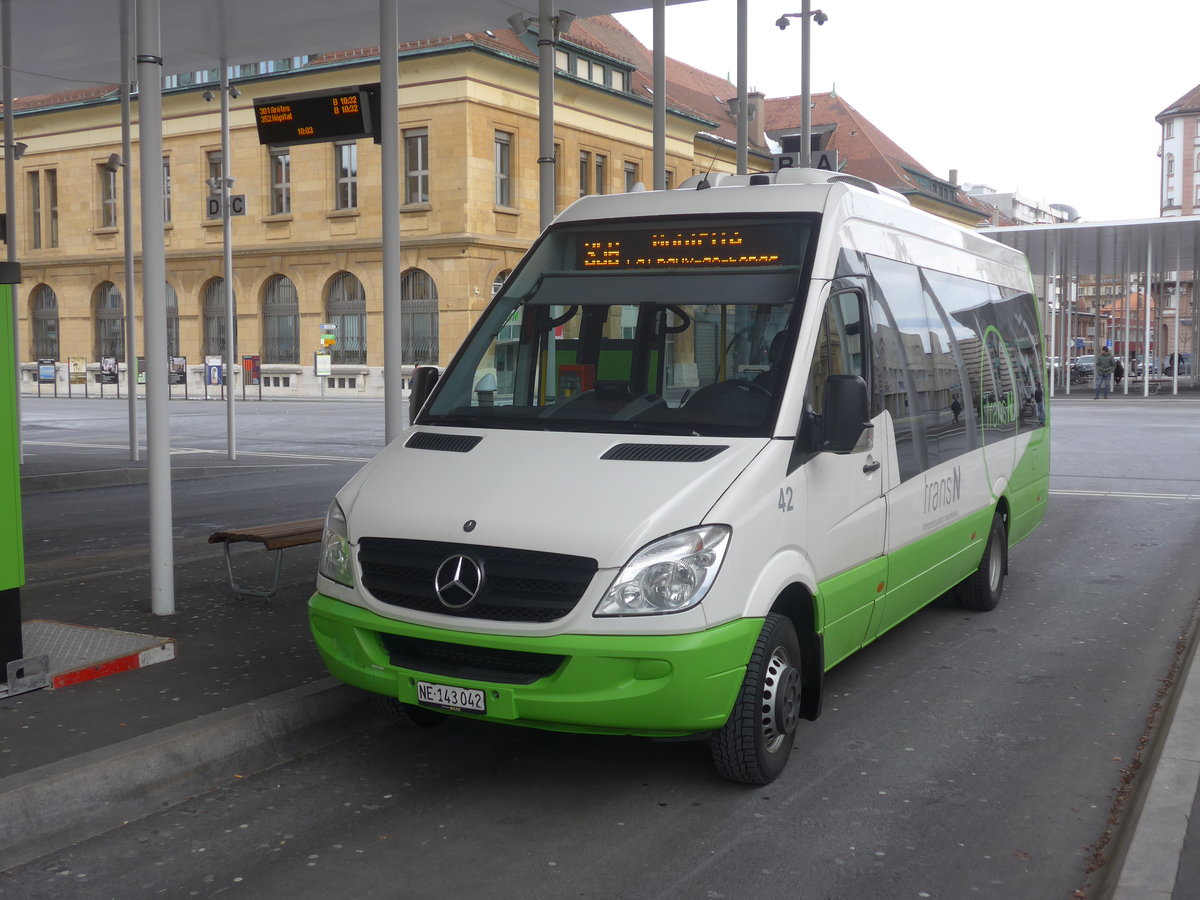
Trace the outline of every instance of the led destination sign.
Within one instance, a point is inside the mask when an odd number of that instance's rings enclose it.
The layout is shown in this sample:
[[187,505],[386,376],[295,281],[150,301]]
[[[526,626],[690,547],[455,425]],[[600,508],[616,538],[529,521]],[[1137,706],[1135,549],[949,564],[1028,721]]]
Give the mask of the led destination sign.
[[371,136],[372,129],[367,92],[356,87],[335,91],[256,99],[254,110],[260,143],[274,145],[289,145],[354,139]]
[[577,269],[609,269],[724,268],[777,266],[795,263],[797,238],[791,229],[777,225],[751,224],[729,227],[695,228],[641,228],[591,232],[578,236]]

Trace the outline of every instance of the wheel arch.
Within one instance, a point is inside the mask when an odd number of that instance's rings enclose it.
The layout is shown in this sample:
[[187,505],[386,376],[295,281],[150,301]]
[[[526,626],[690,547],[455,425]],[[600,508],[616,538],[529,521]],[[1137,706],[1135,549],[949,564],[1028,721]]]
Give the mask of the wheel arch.
[[802,682],[800,712],[801,718],[814,721],[820,715],[823,695],[824,663],[823,635],[817,631],[817,617],[815,597],[803,584],[794,583],[787,586],[774,601],[771,612],[787,617],[793,624],[801,649],[801,668]]

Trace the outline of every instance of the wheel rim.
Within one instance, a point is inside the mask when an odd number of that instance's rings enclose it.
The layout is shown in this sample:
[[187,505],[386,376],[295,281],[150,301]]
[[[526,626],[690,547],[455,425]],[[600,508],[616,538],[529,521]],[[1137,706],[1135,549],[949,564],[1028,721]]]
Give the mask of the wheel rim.
[[794,730],[799,718],[801,683],[800,671],[791,665],[782,649],[776,647],[767,665],[764,677],[761,720],[764,743],[767,752],[776,752]]
[[989,590],[993,596],[999,592],[1003,571],[1003,549],[1001,545],[1002,536],[994,533],[989,549],[988,572],[988,582]]

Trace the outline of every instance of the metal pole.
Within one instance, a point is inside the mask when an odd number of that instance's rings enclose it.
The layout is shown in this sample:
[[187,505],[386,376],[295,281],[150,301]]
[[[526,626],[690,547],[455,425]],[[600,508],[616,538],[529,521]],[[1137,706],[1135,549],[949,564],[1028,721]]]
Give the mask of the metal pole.
[[1126,374],[1122,386],[1124,395],[1128,395],[1129,387],[1133,374],[1130,368],[1129,347],[1130,336],[1129,319],[1129,298],[1131,287],[1131,275],[1132,261],[1126,257],[1122,262],[1122,303],[1123,307],[1122,322],[1124,329],[1124,337],[1122,351],[1124,358],[1122,363],[1126,370]]
[[398,91],[399,75],[398,52],[398,19],[397,0],[380,0],[380,69],[381,85],[380,100],[382,108],[380,116],[381,178],[383,297],[383,351],[385,400],[385,440],[390,442],[401,434],[404,428],[403,401],[402,327],[400,293],[399,158]]
[[801,138],[802,142],[800,166],[804,168],[811,167],[811,102],[810,79],[810,0],[803,0],[802,5],[801,30],[802,36],[802,77],[801,118]]
[[554,136],[555,68],[554,50],[557,37],[557,27],[553,0],[539,0],[538,35],[537,39],[539,87],[538,93],[539,113],[539,154],[538,159],[540,228],[545,229],[555,217],[555,177],[556,173]]
[[1180,366],[1179,351],[1179,334],[1181,319],[1182,303],[1181,280],[1182,254],[1182,235],[1177,249],[1174,315],[1173,320],[1174,326],[1172,358],[1172,393],[1177,395],[1179,387],[1179,370]]
[[[1049,343],[1051,356],[1058,358],[1060,370],[1062,365],[1062,360],[1057,343],[1058,330],[1056,326],[1058,310],[1057,295],[1057,279],[1055,273],[1057,265],[1057,238],[1052,251],[1044,253],[1044,257],[1050,259],[1044,276],[1045,292],[1047,299],[1047,317],[1049,321]],[[1054,369],[1052,358],[1049,376],[1049,397],[1054,398],[1059,372]],[[1050,243],[1047,238],[1046,244]]]
[[736,39],[737,45],[737,102],[738,108],[737,127],[736,170],[738,174],[746,174],[748,170],[748,53],[747,49],[748,39],[748,0],[738,0],[737,7]]
[[[162,69],[160,19],[160,0],[139,0],[136,11],[136,55],[139,89],[139,161],[143,274],[142,290],[147,371],[158,375],[166,372],[167,333],[165,299],[165,256],[161,167],[162,155]],[[169,615],[175,612],[168,391],[165,377],[149,377],[146,386],[146,411],[149,505],[149,546],[152,610],[155,615]]]
[[[0,0],[0,55],[2,59],[2,85],[5,114],[3,123],[4,149],[5,208],[8,233],[6,244],[7,263],[17,262],[18,247],[17,226],[15,212],[15,172],[12,151],[14,143],[13,110],[13,94],[11,70],[12,49],[11,26],[11,0]],[[20,466],[24,461],[21,434],[21,376],[18,303],[16,285],[12,291],[12,331],[13,337],[15,386],[14,409],[17,459]]]
[[654,0],[653,7],[652,67],[653,71],[652,125],[653,136],[652,162],[654,171],[652,188],[663,191],[666,187],[666,107],[665,0]]
[[1150,359],[1149,347],[1150,337],[1150,307],[1153,264],[1153,236],[1147,240],[1147,258],[1146,265],[1144,314],[1143,351],[1143,396],[1149,396],[1149,381]]
[[135,274],[134,269],[133,202],[132,180],[131,105],[132,55],[131,50],[132,0],[122,0],[120,38],[122,84],[121,88],[122,176],[123,242],[125,274],[126,362],[129,441],[129,458],[133,461],[139,460],[137,402]]
[[223,56],[220,63],[220,116],[221,138],[221,203],[223,246],[223,276],[225,295],[226,319],[225,375],[224,379],[227,422],[227,457],[231,460],[236,460],[235,393],[233,389],[236,355],[236,319],[234,305],[231,212],[230,206],[231,168],[230,154],[228,62]]

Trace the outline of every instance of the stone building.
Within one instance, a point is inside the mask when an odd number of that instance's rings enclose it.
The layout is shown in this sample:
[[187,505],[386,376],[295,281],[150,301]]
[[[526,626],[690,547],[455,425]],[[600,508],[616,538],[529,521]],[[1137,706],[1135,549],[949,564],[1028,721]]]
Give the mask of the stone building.
[[[369,138],[283,147],[260,145],[253,110],[254,99],[367,85],[380,81],[377,48],[317,54],[232,67],[230,74],[230,175],[246,212],[231,219],[237,356],[258,357],[265,394],[375,395],[382,391],[382,269],[379,146]],[[403,363],[446,363],[492,294],[539,232],[537,32],[485,31],[399,45]],[[68,360],[83,366],[94,384],[106,359],[121,367],[142,352],[140,315],[134,353],[126,349],[124,232],[140,235],[136,176],[131,223],[123,216],[119,93],[115,85],[13,101],[15,135],[26,148],[16,167],[16,222],[11,223],[25,277],[17,290],[23,391],[36,390],[37,360],[57,360],[65,383]],[[186,360],[187,383],[195,391],[204,383],[204,360],[226,352],[222,217],[211,190],[222,174],[218,71],[166,76],[163,103],[163,161],[169,357]],[[611,16],[576,20],[556,48],[556,212],[583,194],[627,191],[652,182],[651,53]],[[667,186],[708,170],[735,170],[736,88],[725,80],[672,60],[668,61]],[[773,165],[761,128],[761,95],[752,97],[750,169],[757,172]],[[322,325],[336,327],[331,373],[323,384],[314,375],[314,355],[322,341]]]

